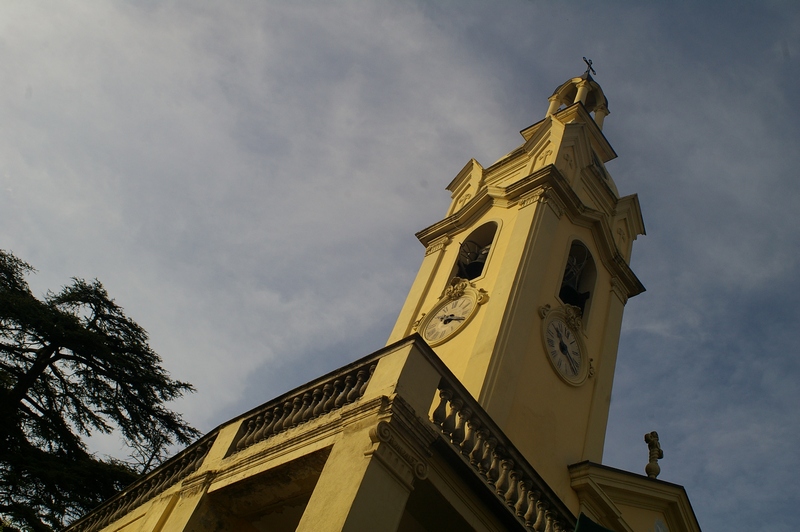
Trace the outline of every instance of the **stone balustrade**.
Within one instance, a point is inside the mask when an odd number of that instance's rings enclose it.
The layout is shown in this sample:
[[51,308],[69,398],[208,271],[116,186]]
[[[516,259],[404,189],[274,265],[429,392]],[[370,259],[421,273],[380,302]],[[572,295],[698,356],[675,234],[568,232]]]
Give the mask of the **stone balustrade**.
[[533,468],[516,449],[467,391],[454,379],[443,377],[439,387],[439,403],[432,415],[432,419],[450,445],[495,494],[520,523],[530,530],[537,532],[557,532],[574,529],[577,520]]
[[204,460],[214,442],[216,436],[215,432],[195,443],[180,454],[126,488],[123,492],[110,499],[86,517],[73,524],[67,529],[72,532],[93,532],[101,529],[157,495],[197,470]]
[[[413,339],[430,369],[427,386],[406,388],[419,395],[414,401],[424,410],[432,402],[437,405],[430,420],[443,445],[439,446],[445,453],[448,449],[463,461],[465,469],[472,472],[498,502],[521,527],[536,532],[560,532],[574,529],[577,520],[568,509],[446,366],[420,338]],[[266,442],[293,428],[302,429],[303,425],[357,401],[364,395],[380,361],[402,347],[399,342],[382,350],[289,392],[250,411],[220,427],[130,486],[84,518],[71,525],[67,530],[79,532],[97,532],[178,483],[194,482],[194,477],[186,478],[200,468],[221,430],[230,435],[217,443],[224,448],[214,452],[217,466],[227,463],[245,463],[238,459],[226,460],[262,442]],[[379,387],[386,384],[387,375],[399,370],[389,362],[377,382]],[[207,472],[212,476],[220,474],[220,469],[212,469]],[[425,423],[424,418],[417,418],[419,422]],[[382,388],[375,393],[384,393]]]
[[296,426],[309,421],[355,401],[363,395],[377,364],[373,360],[360,366],[322,381],[314,382],[300,390],[261,406],[258,410],[244,419],[231,447],[227,455],[233,454]]

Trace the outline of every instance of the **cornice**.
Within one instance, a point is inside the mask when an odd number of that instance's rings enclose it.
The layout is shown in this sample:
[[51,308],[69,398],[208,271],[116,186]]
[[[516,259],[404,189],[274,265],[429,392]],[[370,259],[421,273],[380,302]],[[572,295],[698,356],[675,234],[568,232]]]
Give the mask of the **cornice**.
[[[515,205],[525,206],[535,201],[548,201],[554,209],[562,209],[576,225],[591,228],[598,246],[599,258],[623,287],[626,297],[632,297],[646,290],[616,246],[613,231],[613,218],[609,215],[586,206],[554,165],[549,165],[505,187],[484,187],[461,210],[415,234],[421,243],[427,247],[437,239],[444,237],[452,238],[454,234],[469,226],[477,218],[486,212],[493,206],[508,208]],[[541,191],[541,196],[535,197],[535,191]],[[631,201],[626,196],[626,206]]]

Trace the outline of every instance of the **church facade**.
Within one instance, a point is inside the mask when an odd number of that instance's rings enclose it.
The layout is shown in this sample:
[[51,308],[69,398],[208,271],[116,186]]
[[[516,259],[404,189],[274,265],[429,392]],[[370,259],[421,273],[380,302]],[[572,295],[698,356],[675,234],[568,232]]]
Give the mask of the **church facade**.
[[683,487],[657,480],[659,451],[656,433],[645,436],[651,453],[646,476],[601,465],[623,311],[627,300],[645,290],[629,266],[634,240],[645,231],[637,196],[621,196],[604,165],[617,155],[601,131],[609,103],[591,75],[587,72],[560,85],[550,98],[544,119],[521,131],[524,142],[488,168],[471,159],[447,187],[453,198],[445,218],[416,234],[425,249],[423,261],[385,348],[287,393],[225,423],[70,527],[74,531],[374,531],[489,530],[671,532],[700,530]]

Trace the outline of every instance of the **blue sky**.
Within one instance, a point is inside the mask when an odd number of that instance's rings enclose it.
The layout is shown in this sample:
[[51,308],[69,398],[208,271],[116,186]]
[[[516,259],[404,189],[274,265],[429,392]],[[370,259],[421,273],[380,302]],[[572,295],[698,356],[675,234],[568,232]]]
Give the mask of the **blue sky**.
[[[560,83],[583,72],[582,55],[592,59],[611,111],[603,130],[620,157],[607,166],[622,194],[638,194],[648,233],[636,242],[632,267],[648,290],[627,304],[604,459],[608,465],[643,473],[647,453],[642,434],[657,429],[665,455],[660,478],[686,486],[703,531],[752,530],[787,531],[800,498],[800,459],[790,445],[800,440],[798,331],[799,156],[800,10],[793,2],[665,3],[613,2],[255,2],[2,2],[0,8],[0,245],[39,268],[31,284],[39,293],[62,286],[73,276],[100,279],[126,311],[150,332],[153,345],[174,377],[195,383],[198,391],[173,405],[204,431],[294,386],[383,346],[424,253],[412,234],[443,217],[450,195],[443,189],[472,156],[486,166],[521,143],[520,130],[544,117],[548,97]],[[102,449],[116,450],[114,441],[98,441]]]

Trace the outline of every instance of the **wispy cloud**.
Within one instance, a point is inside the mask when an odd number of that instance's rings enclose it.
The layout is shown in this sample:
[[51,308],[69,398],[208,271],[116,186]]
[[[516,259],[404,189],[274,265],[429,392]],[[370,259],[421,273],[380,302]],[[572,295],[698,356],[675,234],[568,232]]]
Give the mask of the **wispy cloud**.
[[633,267],[649,290],[627,303],[605,457],[608,464],[640,472],[647,460],[643,432],[658,429],[665,451],[662,478],[686,486],[704,530],[754,529],[787,530],[798,490],[787,490],[800,470],[786,443],[800,439],[797,347],[793,339],[798,320],[798,115],[795,95],[798,77],[800,10],[785,2],[720,11],[717,7],[511,2],[506,4],[385,2],[292,3],[275,1],[235,3],[3,3],[0,12],[0,241],[41,270],[31,282],[37,291],[58,287],[74,275],[101,279],[120,304],[147,329],[173,376],[193,382],[200,391],[176,405],[205,430],[299,383],[382,346],[423,255],[412,233],[442,218],[450,198],[443,188],[472,156],[487,165],[522,142],[517,131],[542,118],[552,89],[583,70],[581,56],[592,57],[612,109],[603,131],[621,157],[608,166],[622,194],[639,193],[648,233],[635,244]]

